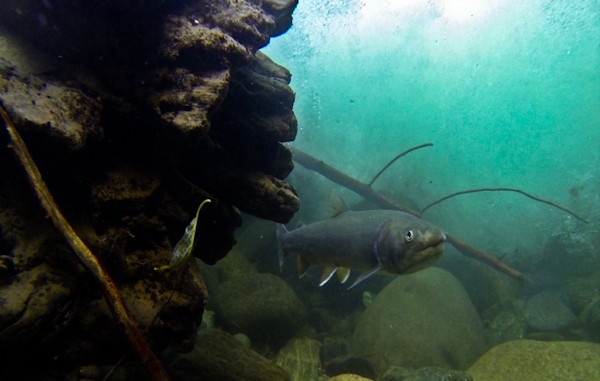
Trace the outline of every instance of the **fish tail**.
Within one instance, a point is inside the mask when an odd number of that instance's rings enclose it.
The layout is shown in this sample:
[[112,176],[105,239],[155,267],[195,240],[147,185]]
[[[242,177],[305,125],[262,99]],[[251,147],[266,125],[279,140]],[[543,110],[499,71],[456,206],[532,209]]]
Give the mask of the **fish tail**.
[[284,238],[289,232],[285,226],[285,225],[281,224],[277,224],[276,233],[277,240],[278,244],[278,251],[279,267],[281,272],[282,270],[285,257],[285,252],[283,246],[283,240]]

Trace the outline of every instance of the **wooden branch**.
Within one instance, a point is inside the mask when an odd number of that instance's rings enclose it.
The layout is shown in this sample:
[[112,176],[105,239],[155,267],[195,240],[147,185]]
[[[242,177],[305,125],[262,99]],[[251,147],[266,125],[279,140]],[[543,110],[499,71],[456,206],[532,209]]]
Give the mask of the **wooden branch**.
[[334,182],[348,189],[349,189],[384,208],[398,210],[423,218],[419,213],[403,206],[393,200],[386,197],[372,188],[367,184],[359,181],[345,174],[331,166],[309,155],[294,147],[289,147],[293,154],[293,159],[298,163],[307,169],[317,172]]
[[459,251],[465,255],[475,259],[490,266],[495,269],[508,275],[513,278],[525,281],[529,281],[529,278],[522,273],[510,267],[497,258],[473,247],[466,243],[446,233],[447,241],[455,247]]
[[0,105],[0,115],[4,121],[10,137],[11,142],[10,146],[27,173],[28,178],[43,208],[51,219],[55,227],[63,236],[84,265],[94,276],[98,281],[113,315],[142,364],[147,370],[153,380],[158,381],[167,381],[171,379],[161,362],[151,349],[146,339],[134,320],[130,316],[123,299],[117,287],[96,257],[80,238],[60,211],[53,197],[47,187],[33,159],[30,154],[24,141],[21,137],[5,109]]
[[[423,219],[425,218],[419,213],[411,210],[386,197],[375,190],[365,183],[359,181],[351,177],[294,147],[289,147],[292,149],[294,161],[295,161],[307,169],[315,171],[334,182],[354,192],[384,208],[403,211]],[[449,243],[453,245],[458,251],[516,279],[523,280],[528,279],[524,274],[508,266],[495,257],[483,251],[477,249],[457,239],[446,233]]]

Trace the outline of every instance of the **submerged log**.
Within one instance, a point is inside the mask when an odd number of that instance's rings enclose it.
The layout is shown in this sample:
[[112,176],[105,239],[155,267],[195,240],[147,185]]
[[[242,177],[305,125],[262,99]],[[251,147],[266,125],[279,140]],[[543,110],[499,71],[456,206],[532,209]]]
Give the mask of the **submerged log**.
[[[271,36],[289,29],[295,1],[206,0],[160,1],[40,2],[36,0],[6,0],[0,13],[0,101],[26,142],[60,209],[112,278],[134,320],[157,352],[169,346],[193,343],[208,295],[194,260],[174,272],[153,270],[168,262],[174,247],[203,199],[212,199],[198,226],[204,231],[194,251],[202,261],[213,264],[227,253],[235,243],[234,230],[242,224],[238,209],[275,221],[289,220],[299,206],[295,191],[283,181],[293,166],[290,153],[280,143],[294,138],[297,126],[292,110],[294,96],[289,86],[289,72],[256,51],[268,43]],[[0,379],[43,379],[48,374],[65,375],[82,364],[112,364],[128,354],[100,291],[41,212],[25,181],[18,163],[6,148],[8,136],[0,134],[0,295],[12,297],[0,311],[0,348],[14,356],[0,360]],[[180,180],[182,172],[193,184]]]

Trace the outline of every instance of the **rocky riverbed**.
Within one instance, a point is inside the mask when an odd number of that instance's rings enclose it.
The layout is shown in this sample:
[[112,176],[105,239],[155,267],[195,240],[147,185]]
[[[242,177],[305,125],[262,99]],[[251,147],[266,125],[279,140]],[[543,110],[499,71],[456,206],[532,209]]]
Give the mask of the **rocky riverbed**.
[[[553,236],[544,250],[546,261],[527,267],[531,282],[520,283],[479,264],[460,259],[407,276],[372,276],[351,291],[333,281],[320,289],[313,270],[300,282],[288,262],[281,273],[277,266],[274,222],[288,223],[299,208],[300,197],[286,179],[293,168],[292,155],[284,143],[294,140],[297,130],[290,72],[260,52],[260,48],[289,28],[296,0],[140,0],[64,1],[4,0],[0,14],[0,104],[15,122],[61,210],[115,281],[129,311],[174,380],[384,380],[439,380],[548,379],[559,373],[564,380],[599,379],[600,275],[595,247],[582,245],[575,234]],[[148,380],[149,374],[135,359],[96,282],[43,212],[12,149],[8,133],[0,136],[0,379],[47,380]],[[211,200],[198,215],[194,258],[175,270],[156,271],[170,262],[172,253],[202,201]]]

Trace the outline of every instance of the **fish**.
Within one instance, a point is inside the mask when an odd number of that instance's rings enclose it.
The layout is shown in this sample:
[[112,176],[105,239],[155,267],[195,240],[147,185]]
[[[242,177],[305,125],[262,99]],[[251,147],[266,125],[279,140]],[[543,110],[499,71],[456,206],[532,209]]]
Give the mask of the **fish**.
[[411,214],[394,210],[375,210],[353,211],[345,209],[331,218],[302,226],[290,231],[282,224],[277,225],[276,233],[279,247],[279,264],[281,270],[286,255],[292,253],[297,255],[296,259],[299,276],[303,277],[311,265],[323,265],[323,271],[318,285],[323,287],[336,273],[340,283],[345,283],[350,275],[350,270],[364,271],[348,288],[352,288],[379,271],[395,274],[409,274],[430,266],[442,256],[446,239],[445,233],[438,227]]
[[195,216],[187,226],[181,239],[177,243],[174,248],[169,264],[153,268],[157,271],[172,270],[179,268],[188,261],[194,251],[195,243],[199,234],[199,230],[197,228],[199,215],[205,204],[213,202],[209,199],[205,199],[198,207]]

